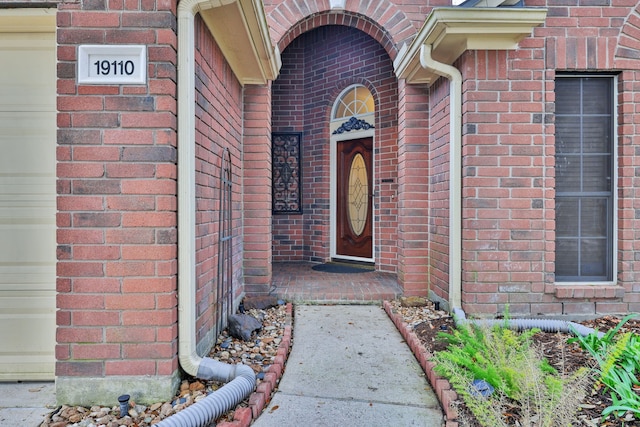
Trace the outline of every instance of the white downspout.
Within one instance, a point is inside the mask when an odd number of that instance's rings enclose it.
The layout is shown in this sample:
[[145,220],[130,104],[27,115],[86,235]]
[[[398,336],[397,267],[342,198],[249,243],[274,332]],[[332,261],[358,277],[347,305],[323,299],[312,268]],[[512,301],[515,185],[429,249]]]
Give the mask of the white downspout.
[[462,184],[461,177],[462,169],[461,164],[462,154],[461,150],[462,140],[462,76],[459,70],[453,66],[434,60],[431,56],[432,45],[423,44],[420,49],[420,63],[423,68],[428,69],[440,76],[447,78],[450,82],[450,180],[449,203],[450,211],[449,216],[449,311],[454,312],[462,310],[461,297],[461,271],[462,267],[461,258],[461,233],[462,229],[461,216]]
[[195,62],[194,58],[195,34],[194,16],[199,12],[198,0],[181,0],[178,5],[178,62],[177,66],[178,126],[177,138],[178,152],[178,315],[179,341],[179,359],[181,367],[190,375],[196,376],[202,358],[197,355],[195,339],[196,333],[194,308],[195,304],[195,249],[195,185]]
[[255,372],[247,365],[231,365],[198,355],[196,349],[195,288],[196,284],[195,269],[195,210],[196,206],[195,187],[195,62],[194,57],[195,35],[195,16],[200,10],[201,0],[181,0],[178,6],[178,129],[177,136],[178,158],[178,316],[179,362],[184,371],[190,375],[201,379],[225,382],[224,386],[204,399],[158,423],[158,427],[205,427],[247,397],[255,389],[256,381]]

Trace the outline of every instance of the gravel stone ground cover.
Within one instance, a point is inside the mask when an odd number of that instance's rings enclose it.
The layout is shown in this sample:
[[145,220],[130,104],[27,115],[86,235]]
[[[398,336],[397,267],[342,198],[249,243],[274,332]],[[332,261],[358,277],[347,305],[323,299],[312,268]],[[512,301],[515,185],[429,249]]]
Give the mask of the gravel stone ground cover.
[[[76,406],[61,406],[47,416],[40,427],[145,427],[153,425],[192,404],[197,402],[225,384],[189,378],[183,380],[177,394],[171,401],[154,403],[148,406],[137,404],[131,399],[130,404],[131,408],[127,416],[121,417],[118,403],[111,407],[94,406],[89,408]],[[246,342],[229,336],[226,329],[219,337],[216,345],[209,354],[210,358],[231,364],[243,363],[252,367],[257,375],[257,386],[261,383],[274,361],[285,332],[285,327],[290,321],[285,304],[273,308],[262,310],[252,309],[245,312],[262,321],[263,326],[261,330],[253,335],[251,341]],[[249,403],[247,399],[217,421],[233,421],[235,409],[248,407]]]
[[[105,407],[96,406],[91,408],[63,406],[50,413],[40,427],[117,427],[121,426],[146,427],[154,424],[204,397],[223,385],[190,378],[184,380],[176,396],[169,402],[159,402],[149,406],[137,405],[133,401],[131,411],[123,418],[119,418],[119,406]],[[247,310],[248,314],[262,320],[263,328],[253,336],[251,341],[245,342],[228,336],[226,330],[221,334],[209,357],[231,364],[242,363],[250,365],[257,374],[259,385],[273,362],[284,335],[286,325],[291,324],[284,305],[265,310]],[[422,306],[413,307],[405,306],[398,301],[391,301],[390,305],[393,313],[399,315],[409,330],[413,331],[426,351],[430,354],[446,349],[446,344],[435,337],[439,331],[450,331],[456,326],[448,312],[436,309],[430,301]],[[555,366],[570,372],[582,366],[593,366],[590,356],[580,349],[577,343],[566,344],[569,334],[542,332],[534,335],[534,342],[542,347],[545,357]],[[593,392],[586,398],[573,426],[586,427],[629,427],[640,426],[640,421],[632,417],[620,418],[609,417],[602,422],[600,413],[610,403],[602,388],[593,387]],[[472,427],[480,426],[462,401],[458,400],[454,402],[459,416],[457,421],[459,426]],[[616,326],[620,320],[610,315],[581,323],[604,332]],[[630,321],[621,329],[621,333],[628,331],[640,334],[640,319]],[[219,419],[218,422],[232,421],[236,410],[250,406],[248,399]]]

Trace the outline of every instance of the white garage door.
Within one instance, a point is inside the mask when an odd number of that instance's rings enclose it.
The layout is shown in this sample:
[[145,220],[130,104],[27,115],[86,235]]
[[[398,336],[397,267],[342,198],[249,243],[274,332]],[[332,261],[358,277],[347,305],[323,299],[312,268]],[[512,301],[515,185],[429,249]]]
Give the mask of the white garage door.
[[55,318],[55,171],[56,119],[55,12],[51,10],[0,10],[0,118],[0,380],[31,380],[54,379]]

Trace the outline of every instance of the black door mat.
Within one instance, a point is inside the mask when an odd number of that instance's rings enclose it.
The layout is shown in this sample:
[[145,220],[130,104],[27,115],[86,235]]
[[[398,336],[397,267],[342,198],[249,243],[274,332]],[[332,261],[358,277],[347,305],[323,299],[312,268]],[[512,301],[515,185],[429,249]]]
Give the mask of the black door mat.
[[313,265],[312,269],[316,271],[334,273],[359,273],[370,272],[374,271],[374,266],[370,266],[357,264],[330,262],[328,263]]

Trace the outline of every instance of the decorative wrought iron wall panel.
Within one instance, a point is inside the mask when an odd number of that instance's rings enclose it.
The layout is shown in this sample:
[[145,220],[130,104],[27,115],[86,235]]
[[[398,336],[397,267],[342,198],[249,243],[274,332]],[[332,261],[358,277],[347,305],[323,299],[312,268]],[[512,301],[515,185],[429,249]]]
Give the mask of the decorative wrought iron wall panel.
[[272,210],[274,214],[302,214],[301,192],[302,190],[301,183],[301,133],[293,133],[281,132],[283,133],[272,133]]

